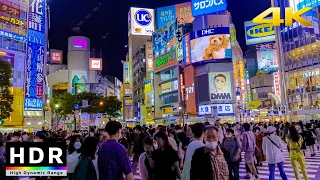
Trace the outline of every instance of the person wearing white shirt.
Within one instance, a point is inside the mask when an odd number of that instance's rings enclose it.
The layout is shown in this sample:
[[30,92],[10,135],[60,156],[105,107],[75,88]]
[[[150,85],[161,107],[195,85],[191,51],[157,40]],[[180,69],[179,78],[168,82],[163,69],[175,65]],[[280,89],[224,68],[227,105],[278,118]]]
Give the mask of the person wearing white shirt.
[[195,139],[190,140],[190,142],[187,148],[185,159],[184,166],[182,174],[182,180],[190,180],[191,161],[195,151],[199,148],[203,147],[204,145],[203,140],[203,136],[204,124],[202,123],[196,123],[191,126],[191,127],[194,138]]
[[288,179],[284,170],[284,164],[283,166],[284,158],[282,153],[283,145],[282,141],[279,136],[275,135],[277,129],[273,126],[269,126],[267,129],[267,134],[263,139],[262,147],[264,154],[265,154],[269,169],[269,180],[274,180],[275,178],[275,166],[277,165],[280,172],[280,176],[281,176],[283,180],[287,180]]
[[72,141],[75,142],[70,144],[71,146],[73,143],[74,149],[74,151],[72,152],[69,151],[67,155],[67,167],[68,179],[70,180],[70,177],[72,180],[72,176],[77,165],[79,158],[79,157],[81,153],[78,152],[79,148],[80,149],[82,144],[80,142],[76,142]]
[[226,130],[222,125],[221,127],[220,120],[221,119],[217,119],[215,124],[218,129],[219,139],[219,144],[223,142],[223,140],[226,134]]

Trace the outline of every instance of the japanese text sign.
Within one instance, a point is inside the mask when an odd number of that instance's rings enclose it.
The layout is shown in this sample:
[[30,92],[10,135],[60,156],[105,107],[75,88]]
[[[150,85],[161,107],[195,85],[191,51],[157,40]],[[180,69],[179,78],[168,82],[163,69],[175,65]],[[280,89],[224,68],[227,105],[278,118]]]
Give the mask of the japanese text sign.
[[234,113],[233,110],[233,104],[212,104],[210,105],[202,105],[198,106],[199,115],[211,115],[212,108],[211,108],[212,106],[217,107],[218,115],[221,116],[225,115],[229,115],[233,113]]
[[192,23],[194,21],[194,17],[192,15],[191,6],[191,2],[185,2],[187,3],[177,4],[176,7],[176,16],[178,23],[179,24],[183,24]]
[[51,56],[50,61],[50,63],[62,63],[63,59],[63,52],[58,50],[50,50],[50,58]]
[[45,13],[46,1],[44,0],[29,0],[29,14],[28,25],[29,29],[30,29],[44,33],[45,31]]
[[176,9],[175,5],[171,5],[173,6],[162,7],[164,8],[158,8],[157,11],[157,22],[158,28],[160,28],[167,24],[173,20],[176,19]]
[[43,92],[43,85],[44,75],[43,77],[45,51],[43,46],[36,44],[32,43],[28,43],[27,53],[26,72],[25,96],[25,103],[24,105],[25,109],[42,109],[43,103],[43,98],[42,100]]
[[192,0],[192,13],[194,17],[197,16],[203,15],[204,14],[208,14],[212,13],[226,10],[227,6],[227,4],[226,0]]
[[20,10],[16,8],[10,6],[6,4],[0,3],[0,11],[6,14],[10,14],[10,15],[15,17],[20,18]]

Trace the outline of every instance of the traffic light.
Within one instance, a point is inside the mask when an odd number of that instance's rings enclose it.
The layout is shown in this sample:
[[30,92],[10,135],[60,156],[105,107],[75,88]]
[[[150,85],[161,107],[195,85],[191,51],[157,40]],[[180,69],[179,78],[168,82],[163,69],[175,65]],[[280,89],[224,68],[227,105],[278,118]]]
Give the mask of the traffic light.
[[0,120],[0,125],[1,127],[4,123],[4,122],[1,118]]

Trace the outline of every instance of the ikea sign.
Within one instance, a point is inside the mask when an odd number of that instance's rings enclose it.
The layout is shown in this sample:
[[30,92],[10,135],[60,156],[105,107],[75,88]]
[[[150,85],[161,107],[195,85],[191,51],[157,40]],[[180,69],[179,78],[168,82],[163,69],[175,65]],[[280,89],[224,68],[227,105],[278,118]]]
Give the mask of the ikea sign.
[[275,41],[275,27],[271,24],[255,24],[251,21],[247,21],[246,20],[245,25],[246,45],[251,45]]

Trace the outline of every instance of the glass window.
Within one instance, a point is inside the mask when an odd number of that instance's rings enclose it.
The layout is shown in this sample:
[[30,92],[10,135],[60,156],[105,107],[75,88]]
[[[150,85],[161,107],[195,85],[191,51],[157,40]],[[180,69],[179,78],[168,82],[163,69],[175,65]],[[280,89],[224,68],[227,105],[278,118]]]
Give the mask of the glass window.
[[176,93],[167,95],[161,97],[162,104],[168,104],[175,103],[179,101],[178,95],[179,94]]

